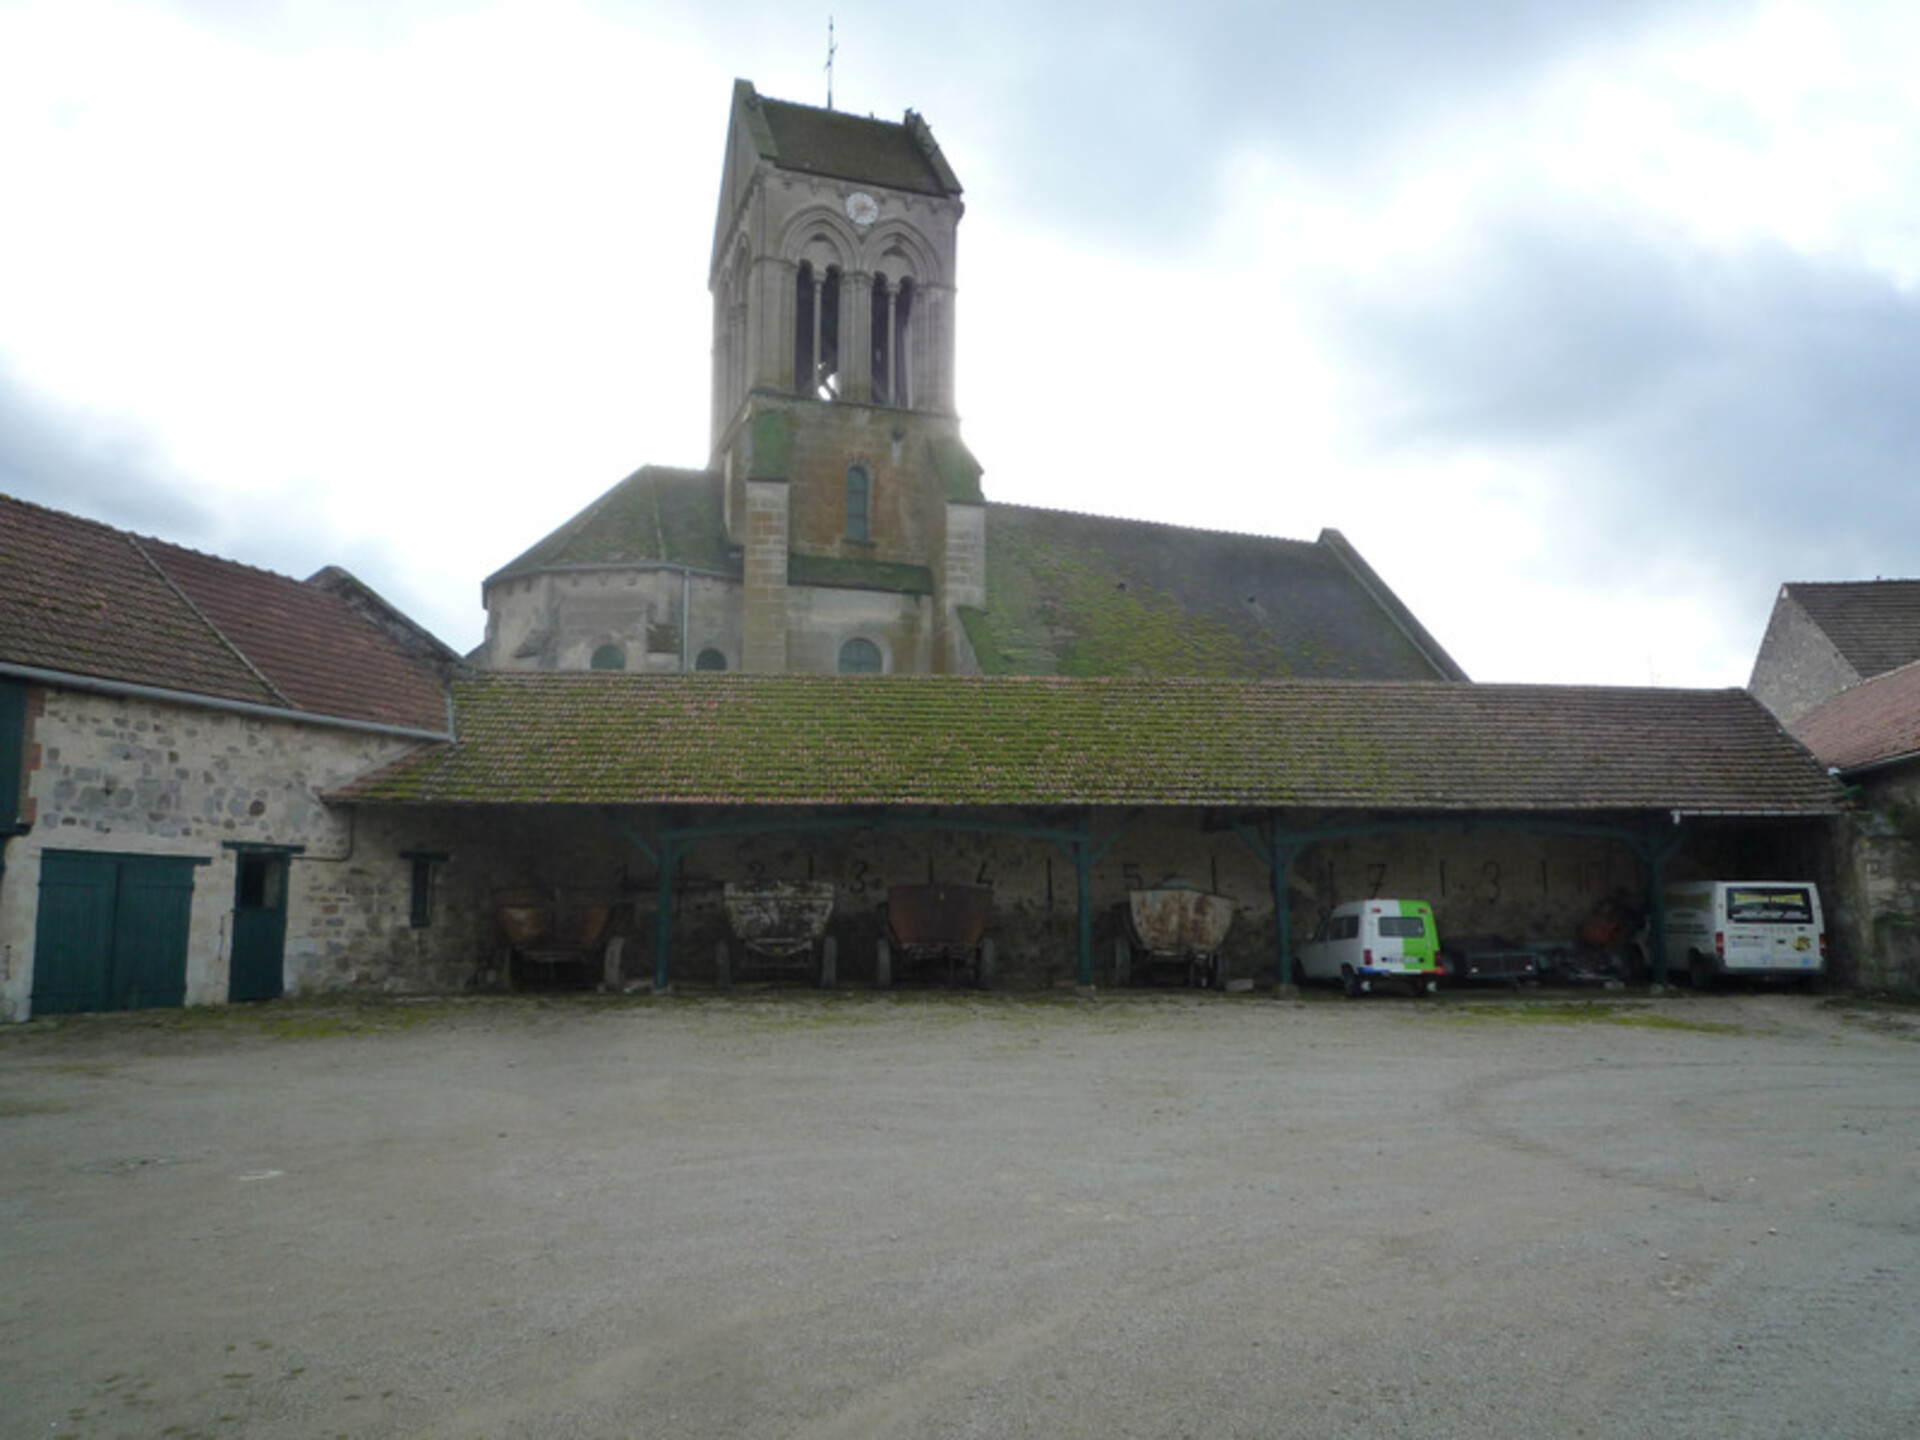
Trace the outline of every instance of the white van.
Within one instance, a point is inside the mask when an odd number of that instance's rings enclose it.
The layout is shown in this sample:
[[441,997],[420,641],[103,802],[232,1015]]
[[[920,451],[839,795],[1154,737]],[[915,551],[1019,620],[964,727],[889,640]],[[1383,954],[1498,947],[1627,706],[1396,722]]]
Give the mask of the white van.
[[1438,939],[1430,903],[1416,900],[1375,899],[1338,905],[1327,915],[1314,939],[1298,949],[1295,962],[1303,979],[1339,981],[1350,998],[1391,984],[1427,993],[1436,993],[1442,972],[1438,956]]
[[1695,988],[1711,988],[1721,976],[1770,980],[1815,978],[1825,972],[1827,936],[1817,887],[1811,882],[1769,881],[1700,881],[1669,884],[1664,891],[1666,960],[1670,969],[1688,971]]

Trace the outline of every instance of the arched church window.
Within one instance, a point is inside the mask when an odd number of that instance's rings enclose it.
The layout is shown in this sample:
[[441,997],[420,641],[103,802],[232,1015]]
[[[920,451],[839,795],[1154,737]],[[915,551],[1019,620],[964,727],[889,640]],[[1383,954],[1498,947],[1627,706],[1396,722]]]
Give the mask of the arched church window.
[[858,464],[850,467],[847,474],[845,508],[846,515],[845,532],[847,539],[860,542],[871,541],[871,514],[872,480],[867,470]]
[[883,660],[878,646],[869,640],[856,637],[845,642],[839,652],[838,669],[841,674],[880,674],[883,669]]
[[594,670],[619,671],[626,669],[626,656],[623,646],[611,643],[601,645],[594,650],[590,659],[590,668]]
[[796,281],[794,372],[796,393],[818,399],[836,400],[841,392],[839,357],[839,323],[841,272],[835,265],[818,272],[810,261],[800,263]]
[[701,650],[695,659],[695,671],[712,672],[722,672],[728,669],[726,656],[715,647],[706,647]]

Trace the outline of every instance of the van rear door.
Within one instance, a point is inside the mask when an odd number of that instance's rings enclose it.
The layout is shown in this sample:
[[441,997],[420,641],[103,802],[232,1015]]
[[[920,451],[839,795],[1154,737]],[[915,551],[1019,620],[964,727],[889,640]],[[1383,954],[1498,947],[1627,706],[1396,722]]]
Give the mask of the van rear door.
[[1788,971],[1819,971],[1824,964],[1824,934],[1817,895],[1809,884],[1729,884],[1723,889],[1722,940],[1724,968],[1730,972],[1761,970]]

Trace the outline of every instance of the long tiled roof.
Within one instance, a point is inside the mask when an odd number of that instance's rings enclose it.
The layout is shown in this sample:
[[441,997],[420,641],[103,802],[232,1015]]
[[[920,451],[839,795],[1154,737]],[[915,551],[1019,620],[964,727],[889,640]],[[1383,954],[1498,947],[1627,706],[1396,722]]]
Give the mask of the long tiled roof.
[[1847,771],[1920,756],[1920,663],[1913,663],[1885,673],[1841,691],[1796,720],[1791,730],[1823,763]]
[[1864,680],[1920,659],[1920,580],[1878,580],[1874,581],[1819,583],[1795,582],[1784,587]]
[[458,743],[430,747],[354,785],[339,798],[371,803],[742,804],[785,805],[1176,805],[1455,812],[1668,812],[1813,815],[1835,810],[1839,791],[1823,770],[1746,692],[1467,685],[1462,683],[619,674],[612,672],[485,674],[456,684]]
[[303,582],[0,495],[0,665],[432,733],[446,732],[447,707],[440,666],[454,657],[430,638],[409,644],[394,633],[413,628],[398,617],[387,630],[355,611],[336,575]]

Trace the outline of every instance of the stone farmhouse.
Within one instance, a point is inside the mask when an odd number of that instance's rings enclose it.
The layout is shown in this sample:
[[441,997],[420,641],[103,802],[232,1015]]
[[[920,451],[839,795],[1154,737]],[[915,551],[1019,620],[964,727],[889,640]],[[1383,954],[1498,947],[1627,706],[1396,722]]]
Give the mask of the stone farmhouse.
[[1911,994],[1920,991],[1920,660],[1878,674],[1834,694],[1795,718],[1791,731],[1853,791],[1853,801],[1838,832],[1839,893],[1848,899],[1839,916],[1849,952],[1861,958],[1857,980],[1866,988]]
[[951,404],[959,185],[919,116],[883,123],[771,100],[736,85],[715,235],[712,453],[704,470],[645,467],[486,580],[487,639],[465,665],[340,571],[297,582],[9,500],[0,534],[0,998],[7,1017],[119,1005],[201,1003],[358,986],[407,991],[553,983],[661,989],[758,977],[865,984],[988,979],[1008,987],[1097,989],[1154,974],[1151,939],[1128,928],[1136,894],[1218,896],[1232,922],[1206,958],[1213,981],[1285,989],[1294,945],[1336,902],[1377,894],[1431,899],[1442,931],[1570,941],[1598,905],[1654,906],[1665,875],[1834,875],[1829,837],[1844,796],[1822,765],[1746,692],[1473,684],[1336,531],[1302,542],[1194,531],[990,503]]

